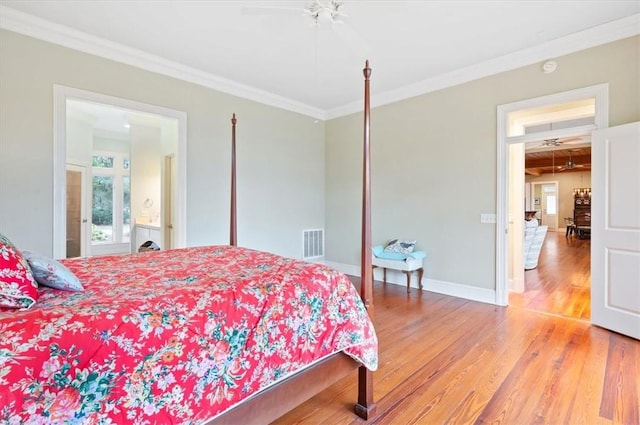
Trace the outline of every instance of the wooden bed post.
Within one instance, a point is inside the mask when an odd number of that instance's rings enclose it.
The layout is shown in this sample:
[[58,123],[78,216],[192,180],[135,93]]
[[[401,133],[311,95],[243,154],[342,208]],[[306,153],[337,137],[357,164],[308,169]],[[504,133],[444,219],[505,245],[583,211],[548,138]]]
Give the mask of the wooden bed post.
[[361,262],[361,297],[369,313],[370,317],[373,317],[374,308],[372,297],[372,268],[371,219],[371,192],[370,169],[370,131],[369,88],[369,78],[371,74],[371,69],[367,60],[363,72],[365,79],[364,102],[364,127],[363,150],[363,169],[362,192],[362,217]]
[[[373,274],[372,265],[371,220],[371,193],[370,160],[370,94],[369,79],[372,72],[367,59],[363,72],[365,80],[364,97],[364,129],[363,152],[363,179],[362,202],[362,234],[361,257],[361,297],[370,316],[373,320],[374,308],[372,293]],[[373,373],[364,366],[360,366],[358,372],[358,401],[355,407],[355,413],[363,419],[368,419],[375,415],[377,407],[373,399]]]
[[236,218],[237,214],[236,207],[236,126],[237,120],[234,112],[231,120],[232,126],[231,171],[231,199],[230,222],[230,246],[237,246],[237,223]]

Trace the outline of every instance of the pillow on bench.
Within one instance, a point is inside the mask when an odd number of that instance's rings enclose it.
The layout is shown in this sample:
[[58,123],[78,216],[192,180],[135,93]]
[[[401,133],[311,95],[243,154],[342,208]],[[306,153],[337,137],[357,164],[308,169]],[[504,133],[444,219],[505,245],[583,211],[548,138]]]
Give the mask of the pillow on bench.
[[420,259],[426,257],[426,253],[422,251],[416,251],[409,253],[387,252],[382,245],[377,245],[372,248],[375,257],[384,259],[402,261],[406,260],[407,258]]
[[384,251],[390,253],[395,253],[408,254],[413,252],[416,244],[416,240],[407,240],[393,239],[386,244]]

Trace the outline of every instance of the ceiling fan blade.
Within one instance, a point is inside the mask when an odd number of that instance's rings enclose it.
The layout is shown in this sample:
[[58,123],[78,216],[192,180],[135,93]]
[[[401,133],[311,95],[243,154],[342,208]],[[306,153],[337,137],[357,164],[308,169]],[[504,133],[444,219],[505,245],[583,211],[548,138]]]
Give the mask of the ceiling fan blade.
[[560,144],[564,145],[579,144],[586,143],[586,141],[581,137],[569,137],[571,138],[561,139],[559,140]]

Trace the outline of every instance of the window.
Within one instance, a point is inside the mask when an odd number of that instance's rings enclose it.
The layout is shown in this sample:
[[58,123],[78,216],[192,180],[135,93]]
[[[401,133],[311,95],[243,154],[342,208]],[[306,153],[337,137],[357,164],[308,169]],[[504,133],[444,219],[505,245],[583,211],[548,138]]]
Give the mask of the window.
[[130,205],[131,189],[130,191],[129,159],[126,154],[117,152],[95,152],[92,159],[92,226],[91,237],[92,245],[100,245],[126,243],[130,241],[130,220],[131,214]]
[[113,168],[114,166],[114,158],[113,156],[109,156],[95,155],[97,156],[93,156],[92,162],[92,166],[94,167],[105,168]]
[[546,198],[546,204],[547,214],[553,215],[557,214],[557,199],[555,195],[547,195]]
[[113,193],[114,180],[113,176],[93,175],[92,193],[92,243],[109,243],[113,241],[113,206],[114,202]]
[[[130,177],[130,175],[123,176],[123,201],[122,229],[123,241],[126,242],[130,241],[131,229],[131,213],[130,200],[131,198]],[[128,167],[128,160],[125,161]]]

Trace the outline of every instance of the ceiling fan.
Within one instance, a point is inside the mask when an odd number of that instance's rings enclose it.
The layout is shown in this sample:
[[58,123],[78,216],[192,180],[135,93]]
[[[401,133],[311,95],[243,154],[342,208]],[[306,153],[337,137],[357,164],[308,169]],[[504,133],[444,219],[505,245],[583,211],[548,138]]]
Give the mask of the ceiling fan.
[[583,137],[574,137],[568,138],[563,139],[559,138],[555,138],[545,139],[539,146],[546,147],[558,147],[567,144],[567,145],[584,143]]
[[311,18],[310,24],[318,26],[328,24],[340,24],[344,22],[340,19],[349,15],[343,13],[344,1],[334,0],[313,0],[308,2],[304,7],[278,6],[246,6],[242,8],[242,13],[247,15],[252,14],[257,15],[294,14],[299,14]]
[[582,164],[576,164],[572,159],[572,155],[570,150],[569,152],[569,159],[570,160],[566,161],[565,165],[558,168],[558,171],[562,171],[569,170],[576,168],[581,168],[585,166]]
[[329,22],[333,24],[338,23],[344,23],[339,18],[348,16],[340,10],[345,2],[335,0],[325,1],[315,0],[309,4],[302,10],[312,18],[316,25],[319,25],[325,22]]
[[[242,14],[247,15],[301,15],[308,20],[310,26],[316,29],[326,28],[330,29],[353,54],[360,59],[369,58],[372,52],[371,48],[361,35],[356,31],[343,19],[349,16],[345,11],[345,7],[348,2],[340,0],[311,0],[306,2],[299,1],[300,6],[279,6],[275,4],[272,6],[267,5],[255,6],[246,6],[242,7]],[[316,30],[316,40],[318,36]]]

